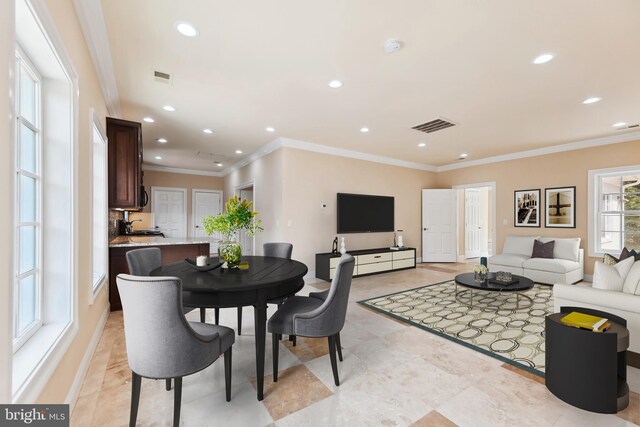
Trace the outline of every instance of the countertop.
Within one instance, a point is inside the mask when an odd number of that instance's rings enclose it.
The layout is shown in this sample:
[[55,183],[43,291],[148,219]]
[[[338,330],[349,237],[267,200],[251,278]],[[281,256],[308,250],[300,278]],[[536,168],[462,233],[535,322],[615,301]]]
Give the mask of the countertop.
[[141,247],[148,246],[171,245],[207,244],[211,243],[215,240],[212,238],[204,237],[192,238],[194,237],[172,238],[165,238],[157,236],[118,236],[109,242],[109,248],[120,247]]

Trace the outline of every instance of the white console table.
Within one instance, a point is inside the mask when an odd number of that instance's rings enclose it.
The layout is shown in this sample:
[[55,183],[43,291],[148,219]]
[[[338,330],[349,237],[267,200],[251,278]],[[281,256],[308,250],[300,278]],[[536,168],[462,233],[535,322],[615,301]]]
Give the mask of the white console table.
[[[407,247],[400,250],[392,250],[388,248],[383,248],[362,250],[348,251],[355,258],[354,277],[406,269],[416,267],[416,249]],[[335,273],[335,270],[340,258],[340,254],[326,253],[316,254],[316,277],[328,281],[332,279]]]

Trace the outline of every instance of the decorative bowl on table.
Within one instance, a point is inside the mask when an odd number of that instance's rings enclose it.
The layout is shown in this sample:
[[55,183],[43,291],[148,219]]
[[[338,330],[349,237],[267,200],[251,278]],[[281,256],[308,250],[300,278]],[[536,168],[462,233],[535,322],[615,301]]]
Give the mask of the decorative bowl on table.
[[207,258],[206,265],[202,266],[198,266],[196,260],[189,258],[185,258],[186,263],[193,268],[198,271],[204,272],[213,270],[220,267],[223,263],[218,260],[218,258]]

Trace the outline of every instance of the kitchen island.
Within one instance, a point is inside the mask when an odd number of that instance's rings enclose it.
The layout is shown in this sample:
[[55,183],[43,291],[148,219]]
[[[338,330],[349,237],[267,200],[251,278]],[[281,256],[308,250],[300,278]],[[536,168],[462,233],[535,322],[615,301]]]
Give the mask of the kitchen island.
[[166,238],[154,236],[131,236],[123,235],[117,237],[110,241],[109,246],[109,291],[110,307],[111,311],[121,310],[122,307],[116,283],[116,275],[123,273],[129,274],[125,253],[131,250],[143,248],[160,248],[162,256],[162,263],[166,264],[188,258],[195,258],[200,255],[209,255],[211,238]]

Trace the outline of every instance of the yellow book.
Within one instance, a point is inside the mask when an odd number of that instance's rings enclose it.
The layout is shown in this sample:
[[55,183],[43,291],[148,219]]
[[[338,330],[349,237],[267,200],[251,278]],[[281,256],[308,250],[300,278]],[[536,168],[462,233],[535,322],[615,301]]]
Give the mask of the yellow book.
[[602,332],[609,328],[611,325],[608,321],[608,319],[573,311],[561,319],[561,321],[564,325],[590,330],[596,332]]

